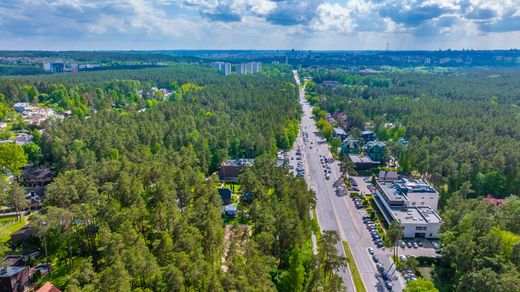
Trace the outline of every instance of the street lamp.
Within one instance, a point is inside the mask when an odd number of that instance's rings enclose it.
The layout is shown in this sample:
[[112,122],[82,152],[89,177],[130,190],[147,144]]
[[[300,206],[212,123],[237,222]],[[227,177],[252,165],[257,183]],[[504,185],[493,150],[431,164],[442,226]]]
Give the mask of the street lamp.
[[41,221],[40,224],[42,226],[42,230],[44,241],[44,246],[46,261],[47,267],[49,274],[50,276],[51,274],[51,269],[48,260],[48,254],[46,240],[45,232],[45,228],[48,224],[49,223],[45,221]]

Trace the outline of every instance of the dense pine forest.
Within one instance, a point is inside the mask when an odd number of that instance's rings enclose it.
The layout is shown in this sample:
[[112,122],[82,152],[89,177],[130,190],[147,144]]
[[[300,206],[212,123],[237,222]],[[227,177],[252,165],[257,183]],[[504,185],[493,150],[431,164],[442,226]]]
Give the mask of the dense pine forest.
[[[58,113],[70,112],[71,116],[45,123],[43,134],[21,121],[11,127],[34,133],[38,159],[29,155],[29,162],[49,166],[58,174],[47,187],[44,208],[32,216],[31,225],[38,232],[32,242],[15,248],[20,250],[45,246],[54,270],[46,279],[66,291],[231,291],[264,291],[341,290],[341,279],[333,273],[344,266],[344,259],[336,255],[334,247],[338,239],[333,233],[327,233],[320,237],[316,254],[312,250],[311,232],[317,225],[310,219],[310,211],[314,204],[314,193],[308,190],[303,179],[295,177],[285,168],[276,167],[275,155],[277,150],[291,148],[298,132],[300,115],[296,86],[287,67],[252,76],[221,76],[215,71],[200,66],[174,65],[167,68],[94,72],[23,77],[6,77],[0,80],[0,95],[6,116],[15,118],[11,106],[16,102],[23,101],[50,107]],[[231,221],[221,213],[222,202],[217,192],[220,183],[214,173],[225,158],[255,158],[255,163],[239,177],[236,192],[249,194],[248,199],[240,201],[241,216]]]
[[[442,241],[445,247],[434,271],[434,279],[438,288],[445,291],[517,291],[520,287],[520,198],[520,94],[520,71],[514,70],[465,69],[444,74],[397,73],[363,74],[350,73],[344,70],[331,70],[323,69],[302,71],[302,76],[313,77],[307,86],[310,101],[316,104],[320,109],[333,114],[346,113],[349,133],[357,138],[364,128],[373,129],[379,139],[386,141],[390,152],[399,162],[399,172],[425,178],[432,182],[441,193],[441,214],[443,221]],[[497,207],[481,200],[488,193],[497,198],[507,198],[504,205]],[[338,87],[324,86],[321,81],[339,81]],[[398,142],[400,137],[408,140],[407,147]]]

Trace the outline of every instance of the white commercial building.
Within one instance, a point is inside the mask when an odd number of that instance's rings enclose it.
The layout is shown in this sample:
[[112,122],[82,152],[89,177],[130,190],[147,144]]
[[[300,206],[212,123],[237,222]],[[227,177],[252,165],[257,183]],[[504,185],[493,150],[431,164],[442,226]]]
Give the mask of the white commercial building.
[[417,180],[401,179],[390,181],[377,180],[376,187],[376,192],[374,196],[374,200],[380,209],[386,221],[390,224],[392,221],[397,220],[403,229],[405,238],[438,238],[442,220],[437,212],[439,194],[435,189],[426,182],[422,180]]

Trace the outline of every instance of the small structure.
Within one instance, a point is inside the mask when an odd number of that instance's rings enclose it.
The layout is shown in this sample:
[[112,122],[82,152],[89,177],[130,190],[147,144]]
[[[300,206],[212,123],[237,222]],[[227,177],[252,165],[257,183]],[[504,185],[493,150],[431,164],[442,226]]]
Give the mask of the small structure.
[[253,165],[254,160],[252,159],[230,159],[222,162],[220,166],[219,172],[219,176],[220,180],[236,180],[242,171],[246,166],[250,166]]
[[338,87],[339,83],[338,81],[323,81],[322,84],[324,86],[335,88]]
[[24,242],[28,241],[32,235],[33,236],[35,234],[34,230],[30,225],[26,225],[17,231],[11,234],[10,236],[10,240],[17,243]]
[[30,103],[26,102],[18,102],[13,105],[14,110],[20,113],[24,112],[26,108],[30,106]]
[[27,286],[29,282],[29,267],[8,266],[0,268],[0,291],[23,292]]
[[232,195],[232,191],[228,188],[220,188],[219,187],[218,192],[222,200],[223,205],[229,205],[231,202]]
[[367,170],[379,166],[379,162],[373,161],[370,157],[366,156],[361,156],[358,154],[349,154],[350,161],[351,160],[354,164],[354,166],[356,170]]
[[375,141],[368,141],[365,147],[365,151],[368,155],[373,161],[384,162],[385,160],[385,154],[386,146],[383,142],[375,140]]
[[30,187],[43,187],[52,181],[55,174],[55,172],[48,168],[44,167],[37,167],[30,165],[23,168],[21,176],[22,176],[25,186]]
[[366,142],[373,141],[375,138],[375,134],[373,131],[369,130],[366,130],[361,132],[361,135],[365,141]]
[[226,215],[232,217],[236,217],[238,212],[238,209],[236,205],[227,205],[229,206],[225,206],[224,209]]
[[46,282],[44,285],[37,290],[35,291],[38,292],[61,292],[61,290],[60,290],[53,285],[49,282]]
[[399,179],[399,176],[397,172],[395,171],[388,171],[382,170],[379,172],[378,179],[380,181],[387,181],[392,182]]
[[398,145],[402,145],[403,147],[407,147],[409,143],[407,139],[403,137],[402,137],[398,139],[397,142]]
[[33,136],[26,133],[22,133],[15,137],[15,143],[19,145],[24,145],[29,143],[32,142]]
[[348,137],[348,136],[344,129],[340,128],[334,128],[333,131],[333,136],[341,139],[342,141]]
[[506,200],[504,199],[498,199],[491,195],[492,194],[487,194],[489,195],[485,196],[484,200],[489,202],[498,207],[504,204]]
[[347,137],[347,138],[343,140],[341,150],[341,154],[343,155],[354,154],[358,154],[360,150],[360,146],[358,140],[351,137]]

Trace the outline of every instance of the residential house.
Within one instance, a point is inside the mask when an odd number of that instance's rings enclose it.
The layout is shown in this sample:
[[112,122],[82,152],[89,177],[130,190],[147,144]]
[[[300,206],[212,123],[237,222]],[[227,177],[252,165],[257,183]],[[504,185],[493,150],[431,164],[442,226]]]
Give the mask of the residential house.
[[29,143],[32,142],[33,136],[26,133],[22,133],[15,137],[15,143],[19,145],[24,145]]
[[333,137],[337,137],[338,138],[342,141],[348,137],[348,136],[344,129],[340,128],[334,128],[333,131]]
[[57,288],[49,282],[46,282],[44,285],[37,290],[35,291],[38,292],[61,292],[61,290]]
[[375,133],[373,131],[369,130],[364,130],[366,131],[362,131],[361,134],[362,138],[367,142],[371,141],[375,139]]
[[385,156],[386,146],[383,142],[375,140],[376,141],[371,141],[367,142],[365,147],[365,151],[370,158],[375,161],[384,162],[386,157]]
[[236,180],[242,171],[246,166],[250,166],[253,165],[254,160],[252,159],[230,159],[222,162],[220,166],[219,172],[219,176],[220,180]]
[[30,103],[26,102],[18,102],[13,105],[13,107],[17,113],[18,112],[21,113],[25,111],[26,107],[29,107],[30,105]]
[[55,174],[55,172],[48,168],[44,167],[37,167],[29,165],[22,169],[21,175],[23,179],[24,185],[27,187],[43,187],[52,181]]
[[343,140],[341,150],[341,154],[344,155],[353,154],[357,154],[359,153],[361,148],[359,144],[358,140],[351,137],[347,137],[347,138]]
[[29,240],[35,233],[34,229],[29,225],[26,225],[17,231],[13,233],[10,235],[10,239],[11,241],[16,243],[25,242]]
[[379,162],[371,160],[371,158],[367,156],[362,156],[358,154],[349,154],[349,158],[354,164],[355,169],[358,170],[368,170],[375,167],[377,167],[381,164]]
[[373,197],[375,202],[388,224],[394,221],[398,222],[403,230],[405,238],[438,238],[442,220],[437,211],[439,195],[437,191],[425,181],[421,180],[416,180],[402,179],[390,181],[385,181],[378,179],[376,181],[376,190]]
[[232,191],[228,188],[218,188],[218,192],[222,200],[223,205],[229,205],[231,202],[232,195]]
[[0,267],[0,292],[23,292],[27,287],[29,283],[29,267],[8,266],[6,267]]

